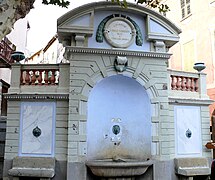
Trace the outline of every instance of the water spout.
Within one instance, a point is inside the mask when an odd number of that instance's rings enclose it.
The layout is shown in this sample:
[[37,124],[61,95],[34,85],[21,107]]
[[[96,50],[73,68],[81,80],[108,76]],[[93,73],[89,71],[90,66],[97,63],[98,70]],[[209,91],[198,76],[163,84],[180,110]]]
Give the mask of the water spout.
[[116,156],[115,155],[112,159],[113,162],[126,162],[126,160]]
[[121,141],[121,138],[118,136],[113,136],[115,137],[111,137],[111,141],[115,144],[113,145],[118,145],[116,146],[120,145]]
[[121,129],[121,125],[119,124],[121,121],[121,119],[119,118],[114,119],[114,117],[112,120],[114,124],[113,125],[111,129],[111,141],[115,144],[113,145],[117,145],[118,146],[121,142],[121,133],[122,135]]

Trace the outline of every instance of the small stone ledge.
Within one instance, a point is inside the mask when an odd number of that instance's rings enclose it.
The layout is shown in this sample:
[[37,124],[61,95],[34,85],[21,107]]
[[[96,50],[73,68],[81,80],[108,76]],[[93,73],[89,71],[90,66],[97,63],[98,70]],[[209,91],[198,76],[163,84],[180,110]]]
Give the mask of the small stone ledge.
[[204,167],[194,167],[190,168],[186,167],[187,168],[180,168],[179,166],[178,171],[178,173],[179,175],[188,176],[204,175],[208,175],[210,174],[209,169],[210,168]]
[[197,98],[199,99],[195,98],[196,99],[192,98],[187,98],[173,97],[169,97],[169,103],[172,104],[196,104],[200,105],[199,104],[208,106],[209,105],[213,103],[213,101],[209,99],[203,99]]
[[54,169],[46,168],[23,168],[15,167],[11,169],[10,169],[8,173],[11,176],[17,176],[34,177],[41,177],[52,178],[55,174],[55,173]]
[[210,175],[210,169],[208,161],[206,158],[202,158],[198,157],[200,158],[178,158],[174,159],[175,169],[175,173],[182,176],[186,176],[191,177],[201,175]]
[[15,157],[13,160],[12,170],[11,168],[8,172],[8,174],[11,176],[17,177],[21,176],[30,177],[35,177],[46,178],[48,179],[54,177],[55,173],[55,158],[43,157]]

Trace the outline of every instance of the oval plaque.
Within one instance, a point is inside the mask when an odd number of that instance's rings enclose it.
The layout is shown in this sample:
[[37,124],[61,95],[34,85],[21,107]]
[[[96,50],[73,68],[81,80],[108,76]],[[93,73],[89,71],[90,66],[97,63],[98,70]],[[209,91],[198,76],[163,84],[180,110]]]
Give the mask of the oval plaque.
[[126,19],[122,17],[117,17],[110,19],[106,24],[104,30],[104,34],[106,39],[112,46],[121,48],[125,48],[131,45],[134,41],[134,37],[136,36],[136,32],[135,28],[131,22]]

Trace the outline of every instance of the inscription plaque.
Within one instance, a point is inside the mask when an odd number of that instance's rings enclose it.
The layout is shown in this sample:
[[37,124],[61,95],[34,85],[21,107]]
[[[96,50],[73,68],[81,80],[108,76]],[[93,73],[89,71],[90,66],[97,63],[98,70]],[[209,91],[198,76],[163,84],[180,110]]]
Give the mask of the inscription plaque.
[[104,34],[106,39],[112,46],[121,48],[125,48],[129,46],[134,42],[134,38],[136,35],[136,33],[135,28],[131,22],[126,19],[122,17],[116,17],[111,19],[105,24]]

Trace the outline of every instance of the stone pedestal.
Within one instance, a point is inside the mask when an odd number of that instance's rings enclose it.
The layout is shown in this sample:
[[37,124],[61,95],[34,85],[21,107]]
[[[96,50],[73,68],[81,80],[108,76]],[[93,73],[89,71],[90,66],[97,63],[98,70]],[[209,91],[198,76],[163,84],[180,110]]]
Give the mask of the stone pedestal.
[[55,160],[54,158],[40,157],[17,157],[13,159],[13,164],[12,169],[9,170],[8,173],[11,176],[13,176],[13,180],[19,180],[19,177],[37,177],[41,179],[39,180],[48,180],[53,177],[54,177],[55,173]]
[[210,169],[208,161],[206,158],[177,158],[174,160],[175,164],[175,170],[176,174],[178,174],[180,178],[180,180],[193,180],[193,177],[196,176],[209,176],[211,172],[210,173]]

